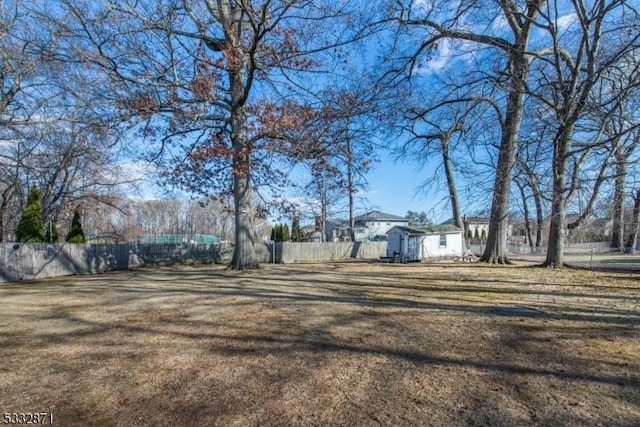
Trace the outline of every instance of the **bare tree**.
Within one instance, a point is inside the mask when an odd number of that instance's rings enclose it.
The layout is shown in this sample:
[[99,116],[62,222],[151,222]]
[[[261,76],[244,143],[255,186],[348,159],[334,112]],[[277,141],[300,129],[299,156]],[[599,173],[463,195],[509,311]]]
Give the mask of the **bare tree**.
[[[457,228],[464,229],[459,197],[456,182],[456,169],[462,169],[456,163],[463,163],[465,157],[460,152],[460,145],[469,150],[478,143],[475,138],[468,139],[468,135],[473,134],[471,121],[478,120],[483,113],[479,111],[483,106],[484,100],[471,97],[444,101],[433,104],[426,109],[408,106],[404,115],[408,123],[405,128],[411,137],[404,143],[400,154],[402,158],[418,161],[424,167],[434,160],[434,156],[440,158],[445,180],[453,223]],[[427,177],[422,185],[424,192],[428,192],[432,185],[438,183],[437,174],[439,168],[434,168],[431,172],[433,176]],[[478,184],[477,180],[472,179],[474,187]],[[456,155],[459,156],[456,162]]]
[[31,37],[35,34],[30,34],[29,27],[32,22],[26,11],[20,3],[2,2],[0,6],[0,143],[2,147],[0,154],[0,242],[6,238],[9,231],[16,226],[10,218],[17,217],[26,198],[24,188],[17,184],[20,178],[20,166],[26,150],[15,150],[22,142],[24,134],[21,129],[36,112],[40,103],[37,97],[31,94],[37,93],[41,60],[31,48]]
[[624,250],[624,207],[627,178],[640,142],[640,120],[635,116],[640,104],[640,60],[637,56],[637,52],[633,52],[618,61],[617,65],[606,70],[600,83],[594,95],[603,107],[596,119],[601,123],[608,147],[611,151],[614,165],[614,190],[612,215],[613,223],[611,241],[611,247],[620,250]]
[[343,176],[336,167],[326,163],[329,160],[325,158],[318,158],[309,165],[309,179],[302,188],[301,196],[304,201],[300,204],[300,208],[303,212],[311,212],[312,217],[307,219],[314,221],[321,234],[321,240],[326,241],[326,224],[330,216],[340,212],[342,203],[345,198]]
[[[477,1],[457,8],[451,8],[436,2],[428,4],[410,2],[396,10],[395,20],[404,28],[425,28],[427,32],[418,48],[406,58],[406,65],[413,69],[423,54],[437,50],[438,44],[446,40],[456,40],[472,43],[479,47],[487,47],[504,60],[504,67],[495,80],[506,93],[506,101],[503,115],[500,120],[502,132],[495,175],[490,224],[486,248],[480,260],[491,263],[509,263],[506,249],[510,194],[515,156],[524,107],[524,98],[529,77],[529,42],[540,8],[545,4],[544,0],[516,2],[509,0],[494,2]],[[500,16],[507,24],[508,30],[501,34],[491,25]],[[470,31],[466,25],[470,22],[475,22],[475,27]]]
[[74,51],[84,61],[90,62],[107,71],[112,79],[120,83],[121,105],[144,123],[139,128],[147,138],[167,150],[168,158],[174,161],[173,172],[203,172],[193,189],[212,194],[232,193],[234,197],[235,227],[235,246],[231,267],[240,270],[258,268],[253,244],[254,188],[258,177],[271,174],[273,153],[303,154],[303,150],[282,137],[285,131],[271,132],[278,126],[291,127],[309,111],[294,98],[278,106],[284,94],[296,85],[295,74],[314,67],[318,61],[311,56],[342,40],[329,40],[324,22],[331,18],[335,23],[347,13],[329,5],[314,2],[269,0],[259,1],[230,0],[195,2],[189,0],[143,1],[124,1],[102,8],[66,0],[67,9],[75,18],[74,33],[84,38]]
[[313,198],[321,228],[324,229],[329,211],[338,212],[338,202],[345,201],[349,225],[350,238],[354,240],[356,202],[360,191],[367,187],[367,174],[377,160],[376,153],[380,136],[387,133],[380,126],[384,100],[381,93],[363,83],[355,84],[352,75],[334,83],[332,88],[319,94],[323,106],[316,116],[317,120],[310,124],[313,136],[317,143],[314,148],[314,157],[308,161],[311,179],[303,193]]
[[77,67],[58,61],[55,55],[65,28],[49,24],[38,9],[44,7],[40,1],[28,2],[3,2],[0,6],[0,139],[3,148],[0,154],[0,221],[1,227],[0,238],[5,238],[14,227],[11,220],[26,198],[27,189],[34,185],[42,189],[43,223],[58,220],[61,214],[70,213],[80,202],[104,203],[106,194],[110,195],[120,179],[111,149],[115,138],[112,131],[105,126],[103,104],[92,89],[95,85],[90,84],[90,77]]
[[[563,264],[564,240],[567,204],[572,192],[576,191],[580,167],[587,157],[590,143],[586,142],[573,151],[576,132],[588,108],[590,98],[604,72],[635,48],[640,32],[625,32],[624,28],[630,29],[637,13],[624,1],[599,1],[574,0],[571,5],[576,18],[575,27],[560,33],[558,8],[548,8],[543,15],[551,46],[537,51],[538,65],[536,72],[545,89],[536,93],[554,115],[555,123],[552,141],[554,149],[552,165],[553,181],[553,194],[551,208],[551,221],[547,256],[544,265],[560,268]],[[574,37],[566,37],[570,31],[575,31]],[[606,33],[607,40],[602,39]]]
[[[524,139],[520,145],[517,156],[514,175],[514,181],[520,193],[522,199],[527,235],[530,246],[541,248],[543,239],[543,227],[545,216],[545,205],[549,202],[548,191],[550,184],[548,179],[549,173],[549,159],[551,155],[546,145],[540,144],[538,140],[542,134],[533,131],[531,135],[534,140]],[[530,215],[528,209],[529,199],[533,200],[535,216],[535,240],[532,235]]]
[[339,94],[330,108],[330,113],[326,118],[332,123],[328,128],[328,136],[331,140],[326,155],[332,158],[333,164],[338,174],[334,176],[338,185],[342,182],[347,200],[350,240],[355,242],[355,206],[356,194],[366,186],[367,182],[366,175],[375,159],[373,139],[377,129],[372,118],[373,99],[366,99],[353,92]]

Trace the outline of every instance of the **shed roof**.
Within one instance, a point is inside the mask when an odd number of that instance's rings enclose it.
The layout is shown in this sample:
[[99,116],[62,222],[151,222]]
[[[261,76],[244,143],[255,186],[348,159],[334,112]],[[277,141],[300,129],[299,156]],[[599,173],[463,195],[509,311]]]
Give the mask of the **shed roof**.
[[425,231],[410,227],[404,226],[395,226],[388,230],[386,234],[389,234],[395,231],[398,231],[405,234],[414,235],[425,235],[426,233]]
[[459,232],[462,230],[461,229],[452,224],[431,224],[420,228],[426,231],[424,232],[431,233],[454,232]]
[[451,233],[459,233],[462,231],[460,229],[452,225],[448,225],[432,225],[421,227],[395,226],[388,231],[387,234],[391,233],[394,230],[400,231],[402,233],[412,235],[419,235]]

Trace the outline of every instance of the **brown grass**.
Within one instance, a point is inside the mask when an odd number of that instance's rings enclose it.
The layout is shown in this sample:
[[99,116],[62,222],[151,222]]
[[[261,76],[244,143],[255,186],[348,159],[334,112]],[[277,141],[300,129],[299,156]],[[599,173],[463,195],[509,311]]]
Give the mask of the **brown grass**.
[[0,412],[54,412],[54,424],[66,426],[153,425],[532,425],[640,425],[640,274],[564,270],[558,271],[522,266],[491,268],[480,265],[399,265],[355,263],[267,266],[258,272],[236,273],[217,266],[150,269],[31,283],[0,284]]

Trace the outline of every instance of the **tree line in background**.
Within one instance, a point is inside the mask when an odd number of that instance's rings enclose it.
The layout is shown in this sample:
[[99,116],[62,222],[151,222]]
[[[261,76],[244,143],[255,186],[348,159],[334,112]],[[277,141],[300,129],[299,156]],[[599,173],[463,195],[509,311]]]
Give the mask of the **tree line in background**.
[[[356,1],[221,0],[217,2],[189,2],[184,0],[89,2],[76,0],[6,1],[0,7],[0,235],[4,240],[19,228],[16,220],[26,207],[30,187],[40,188],[41,224],[64,224],[78,211],[92,230],[119,237],[159,230],[197,230],[204,225],[235,245],[231,267],[246,270],[258,267],[253,242],[268,232],[260,225],[274,206],[297,218],[308,210],[321,229],[335,212],[346,212],[353,231],[356,197],[366,186],[366,177],[382,148],[394,149],[399,158],[422,165],[423,194],[430,198],[434,189],[444,188],[454,225],[462,228],[462,204],[489,207],[490,221],[482,262],[507,263],[507,223],[516,211],[523,219],[528,244],[547,247],[546,266],[562,267],[565,237],[587,223],[603,200],[609,200],[613,248],[636,247],[640,210],[640,194],[634,179],[638,162],[640,94],[640,20],[637,3],[623,0],[474,0],[466,2],[393,0],[373,10]],[[131,160],[155,165],[160,182],[190,192],[201,206],[173,206],[171,201],[137,202],[123,195],[122,185],[135,179],[122,161],[124,153]],[[296,187],[304,207],[283,196]],[[290,171],[303,169],[309,180],[292,179]],[[632,211],[629,227],[624,227],[624,209]]]
[[[102,242],[125,241],[134,242],[155,235],[214,235],[224,242],[234,242],[234,215],[232,205],[232,200],[226,199],[201,198],[196,200],[164,199],[140,199],[123,196],[117,203],[118,208],[103,205],[85,209],[83,213],[83,223],[90,236],[91,241]],[[271,227],[266,220],[257,214],[254,220],[253,240],[260,241],[270,237]]]

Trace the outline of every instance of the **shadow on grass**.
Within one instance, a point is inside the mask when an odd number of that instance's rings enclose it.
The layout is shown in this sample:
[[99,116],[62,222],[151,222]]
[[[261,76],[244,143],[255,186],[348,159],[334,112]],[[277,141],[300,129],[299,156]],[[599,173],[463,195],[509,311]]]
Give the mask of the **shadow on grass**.
[[[34,329],[27,333],[38,349],[82,343],[90,344],[91,354],[100,363],[127,358],[134,364],[158,351],[151,344],[136,348],[137,337],[147,337],[145,343],[181,342],[183,347],[177,350],[198,349],[204,353],[242,361],[269,360],[286,361],[294,357],[304,357],[311,363],[299,372],[292,367],[283,367],[295,380],[316,375],[314,369],[335,355],[388,361],[390,367],[382,374],[388,382],[403,369],[446,368],[469,370],[511,379],[510,392],[518,394],[523,404],[527,404],[522,377],[532,377],[563,382],[596,384],[619,388],[624,399],[636,405],[640,387],[639,366],[626,366],[567,351],[557,342],[564,340],[614,339],[637,340],[640,321],[636,297],[608,295],[597,288],[595,292],[562,292],[550,285],[549,291],[534,290],[515,282],[494,280],[515,287],[500,289],[468,284],[472,279],[464,279],[461,286],[450,289],[452,277],[418,278],[425,285],[417,285],[405,277],[386,280],[371,273],[349,274],[306,271],[301,268],[244,274],[228,273],[215,268],[187,270],[178,269],[144,270],[88,280],[67,281],[59,290],[51,289],[51,282],[41,286],[56,299],[56,306],[43,306],[40,314],[23,313],[19,321],[25,323],[34,318],[43,321],[61,321],[73,331],[47,334]],[[420,321],[427,321],[432,314],[486,326],[492,322],[500,325],[498,339],[489,342],[489,353],[479,355],[471,351],[447,352],[448,342],[439,340],[437,330],[420,331]],[[25,333],[0,328],[0,337],[5,355],[25,345]],[[192,318],[193,314],[213,306],[223,306],[239,317],[203,321]],[[278,312],[281,317],[243,321],[242,314],[248,306]],[[577,299],[601,299],[609,304],[598,303],[576,308],[562,302]],[[504,314],[499,308],[515,306],[514,301],[534,310]],[[544,422],[564,424],[572,417],[566,413],[546,418]],[[105,320],[76,315],[91,310],[105,315]],[[510,296],[506,301],[486,302],[487,297],[500,294]],[[336,336],[335,328],[354,328],[349,336]],[[20,291],[12,287],[0,290],[0,299],[9,292],[15,297]],[[159,310],[158,301],[168,301],[176,308]],[[317,307],[332,307],[324,316],[317,316]],[[413,316],[422,319],[410,325],[403,322]],[[80,298],[80,302],[64,302],[70,295]],[[540,301],[539,297],[553,297],[554,301]],[[61,370],[72,368],[59,361]]]
[[[615,295],[607,291],[614,288],[603,286],[572,286],[585,292],[566,292],[566,284],[542,285],[550,289],[542,291],[531,288],[536,282],[523,283],[516,280],[424,277],[381,278],[367,274],[330,274],[299,269],[276,270],[268,275],[258,272],[248,275],[228,273],[222,269],[199,269],[189,270],[164,268],[160,272],[153,270],[113,273],[108,276],[93,276],[26,284],[12,284],[0,289],[6,295],[20,295],[23,290],[78,293],[89,295],[96,292],[107,292],[114,300],[106,303],[118,305],[147,298],[151,299],[163,295],[171,296],[180,295],[203,298],[242,297],[285,304],[314,303],[347,304],[370,308],[390,308],[454,312],[493,316],[506,315],[500,310],[512,307],[530,308],[529,312],[522,311],[519,317],[533,317],[551,320],[575,321],[632,326],[640,324],[640,313],[636,309],[618,307],[618,301],[631,308],[640,303],[640,295]],[[557,301],[576,299],[589,306],[585,311],[558,303],[554,304],[536,297],[542,297]],[[492,295],[504,297],[490,304],[478,302],[479,298],[492,300]],[[477,285],[453,285],[453,280],[462,283],[481,283]],[[615,290],[638,290],[631,287],[616,287]],[[512,287],[496,287],[491,284],[504,284]]]
[[[218,342],[223,341],[223,345],[212,344],[207,347],[209,351],[226,355],[275,354],[285,352],[322,353],[326,352],[376,355],[421,364],[474,368],[482,371],[552,377],[564,380],[592,382],[630,387],[640,390],[640,377],[637,373],[631,376],[620,376],[529,367],[511,363],[488,362],[462,357],[438,357],[425,352],[373,345],[356,345],[331,338],[330,328],[319,327],[306,331],[309,338],[288,337],[285,330],[282,334],[253,334],[242,328],[227,334],[210,332],[196,333],[181,332],[169,326],[181,326],[189,320],[183,315],[161,317],[148,326],[137,326],[124,321],[102,323],[74,316],[67,310],[58,310],[42,320],[62,320],[77,327],[77,331],[61,334],[34,334],[42,343],[55,344],[89,338],[93,338],[97,347],[119,346],[124,343],[112,342],[105,342],[99,338],[103,333],[117,331],[129,336],[140,334],[147,335],[174,336],[196,341]],[[590,327],[579,327],[559,328],[540,326],[517,325],[509,327],[514,333],[510,334],[509,343],[501,343],[510,347],[525,348],[523,344],[536,341],[530,332],[534,331],[538,332],[543,329],[558,332],[565,337],[569,335],[594,338],[619,336],[629,338],[637,337],[637,331],[621,327],[609,327],[597,329]],[[378,319],[385,315],[371,313],[352,316],[337,315],[329,324],[347,325],[351,321],[360,321],[364,318]],[[217,329],[224,325],[204,322],[202,326],[206,329]],[[2,333],[0,336],[8,340],[7,348],[12,346],[12,334]],[[566,365],[584,366],[584,360],[567,363],[566,357],[564,361]],[[461,307],[454,307],[454,310],[467,311]]]

